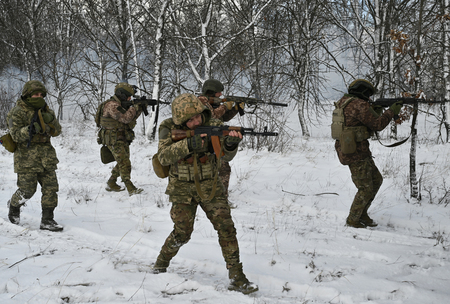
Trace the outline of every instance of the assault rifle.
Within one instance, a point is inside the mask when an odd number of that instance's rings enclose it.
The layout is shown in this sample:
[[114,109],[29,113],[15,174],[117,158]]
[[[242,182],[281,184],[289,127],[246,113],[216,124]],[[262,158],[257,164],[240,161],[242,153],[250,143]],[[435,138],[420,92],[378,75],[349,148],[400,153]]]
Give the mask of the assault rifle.
[[[249,97],[231,96],[227,96],[223,98],[215,97],[209,97],[208,101],[214,108],[214,106],[218,106],[222,103],[229,101],[235,102],[235,104],[243,103],[248,105],[252,105],[264,104],[268,105],[277,106],[287,107],[289,105],[285,103],[265,102],[262,100],[254,98]],[[238,106],[238,111],[241,116],[245,114],[242,108]]]
[[425,99],[421,98],[404,97],[402,98],[380,98],[371,103],[371,104],[375,106],[388,107],[397,102],[401,102],[405,105],[413,105],[417,103],[430,104],[437,104],[446,102],[443,100]]
[[193,130],[172,130],[171,137],[173,141],[178,141],[187,138],[192,137],[198,134],[207,134],[211,139],[216,156],[219,158],[220,152],[220,144],[219,137],[223,137],[229,135],[230,131],[239,131],[242,135],[263,136],[278,136],[278,132],[267,132],[267,127],[264,128],[264,132],[255,132],[253,128],[246,128],[242,127],[230,126],[222,125],[224,126],[200,126]]
[[146,96],[138,97],[140,96],[135,96],[136,98],[129,101],[122,101],[121,103],[123,108],[127,109],[133,105],[139,105],[142,107],[144,115],[146,116],[149,114],[147,108],[148,106],[152,106],[153,112],[154,110],[154,106],[158,105],[159,104],[171,104],[168,102],[166,102],[154,99],[147,99]]
[[27,144],[27,148],[29,148],[31,143],[32,138],[37,134],[36,129],[34,124],[37,123],[38,123],[40,127],[45,129],[44,124],[45,126],[45,124],[40,113],[40,111],[46,107],[47,106],[46,102],[43,107],[35,110],[29,126],[29,139]]

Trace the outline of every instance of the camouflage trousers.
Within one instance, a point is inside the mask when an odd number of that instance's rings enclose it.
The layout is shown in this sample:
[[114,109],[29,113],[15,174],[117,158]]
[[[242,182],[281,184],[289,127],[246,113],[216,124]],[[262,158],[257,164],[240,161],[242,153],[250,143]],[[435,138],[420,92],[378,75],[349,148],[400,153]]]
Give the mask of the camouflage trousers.
[[363,213],[367,211],[381,186],[383,179],[381,174],[375,164],[372,158],[368,158],[363,160],[355,162],[349,165],[351,173],[352,180],[358,190],[351,205],[349,218],[354,221],[358,221]]
[[223,161],[220,169],[219,170],[219,175],[224,186],[225,190],[224,194],[227,199],[229,190],[228,192],[230,178],[231,172],[231,168],[229,164],[229,162]]
[[113,145],[109,145],[108,147],[117,163],[115,167],[111,170],[111,178],[109,179],[116,180],[120,176],[123,182],[131,180],[131,165],[130,156],[129,143],[122,141],[118,141]]
[[182,245],[186,244],[189,240],[193,231],[196,211],[198,206],[201,207],[217,232],[224,259],[228,269],[233,266],[239,264],[239,251],[238,242],[236,236],[236,230],[230,213],[230,209],[226,200],[222,198],[215,198],[208,202],[198,202],[192,198],[191,204],[173,202],[170,215],[174,224],[173,230],[168,237],[162,247],[157,260],[158,264],[168,268],[170,261],[177,253]]
[[18,173],[17,184],[18,188],[12,196],[10,202],[12,206],[19,207],[23,205],[35,194],[37,187],[37,183],[39,183],[41,187],[41,191],[42,195],[41,200],[41,205],[43,209],[52,208],[57,207],[58,203],[58,198],[57,193],[59,189],[56,173],[55,171],[49,171],[45,170],[42,172],[22,173]]

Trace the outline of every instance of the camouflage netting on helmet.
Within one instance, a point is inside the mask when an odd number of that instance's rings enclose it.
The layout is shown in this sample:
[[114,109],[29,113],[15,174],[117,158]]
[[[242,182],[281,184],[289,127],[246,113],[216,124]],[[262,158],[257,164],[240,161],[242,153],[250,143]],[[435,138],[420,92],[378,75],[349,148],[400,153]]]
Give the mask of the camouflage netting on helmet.
[[211,118],[211,111],[204,105],[202,103],[195,95],[189,93],[185,93],[176,97],[172,103],[172,118],[175,124],[181,125],[189,120],[189,119],[198,114],[203,113],[204,119],[203,124]]
[[47,94],[47,90],[42,82],[41,82],[37,80],[33,80],[26,82],[23,88],[22,95],[22,96],[26,98],[30,97],[36,93],[36,92],[40,92],[43,93],[43,97],[45,97]]
[[367,100],[375,93],[375,88],[372,84],[372,83],[364,79],[355,79],[349,86],[348,90],[349,94],[351,94],[361,98]]
[[218,92],[222,92],[224,89],[224,88],[223,84],[219,81],[215,79],[207,79],[203,85],[202,90],[202,94],[206,96],[207,92],[214,92],[214,94]]

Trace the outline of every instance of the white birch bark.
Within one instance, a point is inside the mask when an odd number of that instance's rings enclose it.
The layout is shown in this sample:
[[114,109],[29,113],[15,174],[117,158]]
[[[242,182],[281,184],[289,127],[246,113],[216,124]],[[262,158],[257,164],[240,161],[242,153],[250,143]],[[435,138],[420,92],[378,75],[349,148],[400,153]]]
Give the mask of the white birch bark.
[[[152,98],[159,100],[160,96],[160,89],[162,78],[162,70],[163,48],[164,32],[164,28],[166,21],[166,12],[172,0],[165,0],[162,4],[160,13],[158,17],[157,28],[155,40],[156,46],[155,52],[154,75],[154,81],[153,85]],[[149,140],[154,140],[157,129],[159,109],[159,106],[157,106],[154,111],[150,111],[150,118],[148,126],[148,130],[152,130],[150,131],[147,136]]]

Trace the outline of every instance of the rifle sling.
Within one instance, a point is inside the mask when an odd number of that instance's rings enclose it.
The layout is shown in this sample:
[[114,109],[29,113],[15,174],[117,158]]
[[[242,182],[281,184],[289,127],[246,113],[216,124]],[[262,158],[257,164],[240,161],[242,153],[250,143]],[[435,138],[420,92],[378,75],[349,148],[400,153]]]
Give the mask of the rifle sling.
[[219,136],[214,136],[216,135],[212,136],[211,135],[211,140],[215,154],[216,154],[216,157],[219,161],[220,157],[224,156],[224,153],[221,146]]
[[389,147],[389,148],[398,146],[404,143],[410,138],[411,134],[406,138],[402,140],[392,144],[388,145],[383,144],[380,139],[378,133],[379,132],[375,132],[377,139],[381,145],[386,146],[384,147]]

